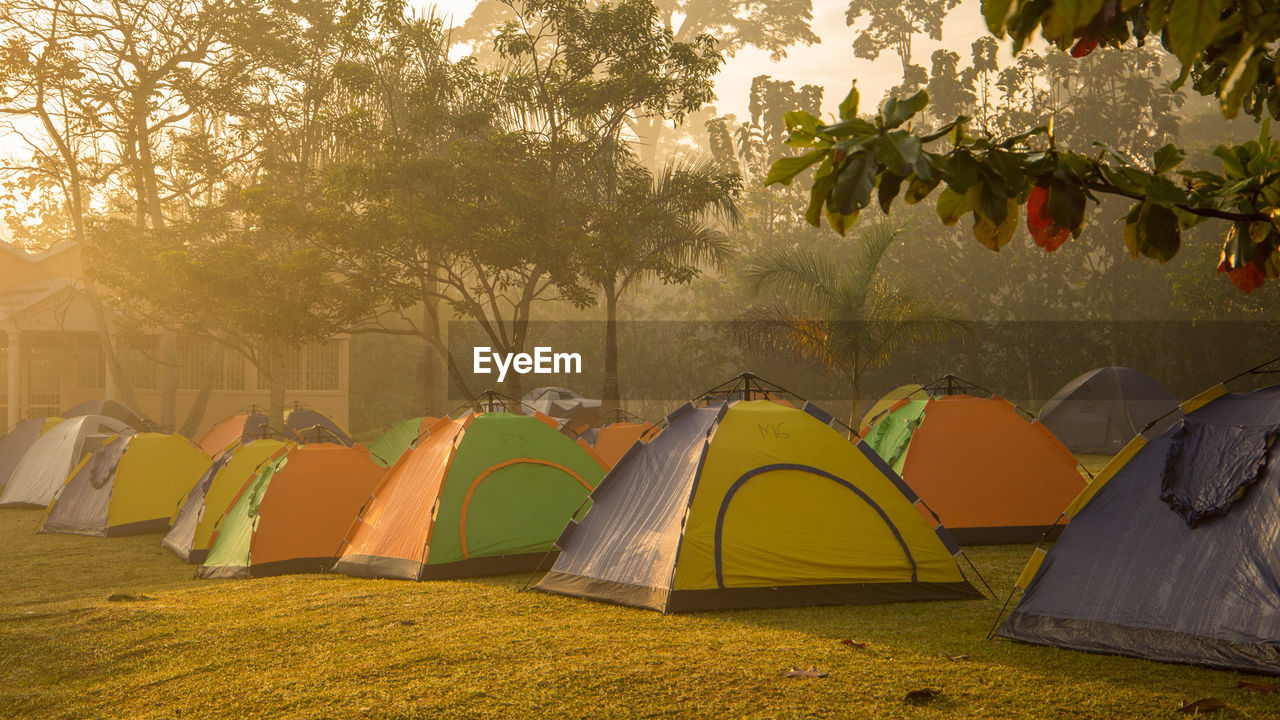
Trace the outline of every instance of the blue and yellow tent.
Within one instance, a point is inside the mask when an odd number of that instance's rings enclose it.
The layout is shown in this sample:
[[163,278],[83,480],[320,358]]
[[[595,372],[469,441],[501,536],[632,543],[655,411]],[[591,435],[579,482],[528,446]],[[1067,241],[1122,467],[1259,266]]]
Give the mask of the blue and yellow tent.
[[1280,471],[1275,440],[1280,433],[1280,385],[1250,392],[1228,393],[1222,384],[1181,405],[1186,417],[1134,438],[1065,510],[1071,522],[1049,552],[1039,548],[1017,582],[1022,598],[996,634],[1024,642],[1157,660],[1280,674],[1280,503]]
[[671,612],[711,609],[978,598],[983,596],[964,578],[954,557],[960,551],[942,526],[931,526],[915,494],[872,452],[832,427],[833,417],[810,403],[800,408],[768,400],[748,388],[755,378],[743,376],[748,389],[717,393],[675,411],[656,429],[631,448],[591,495],[592,507],[579,522],[571,522],[557,544],[563,552],[537,589]]

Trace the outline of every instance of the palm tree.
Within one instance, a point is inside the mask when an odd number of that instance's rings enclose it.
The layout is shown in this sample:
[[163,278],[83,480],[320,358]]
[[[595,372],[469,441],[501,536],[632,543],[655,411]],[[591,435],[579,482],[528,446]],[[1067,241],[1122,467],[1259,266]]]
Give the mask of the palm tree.
[[773,294],[778,300],[749,308],[735,323],[737,334],[746,344],[781,351],[841,375],[848,381],[851,401],[850,427],[855,421],[862,377],[868,370],[888,364],[899,349],[924,342],[936,342],[967,329],[967,325],[954,307],[934,303],[900,277],[878,271],[886,250],[901,238],[898,230],[884,223],[872,226],[856,241],[848,259],[838,260],[808,247],[777,248],[760,253],[749,261],[742,272],[751,295]]
[[620,299],[641,280],[655,279],[665,284],[681,284],[694,280],[705,266],[721,266],[732,254],[733,248],[721,226],[738,224],[737,196],[742,183],[737,173],[724,173],[710,156],[685,156],[669,160],[655,177],[648,169],[625,157],[614,170],[602,194],[608,196],[592,229],[592,243],[584,264],[587,277],[603,292],[606,317],[602,411],[609,412],[620,406],[620,388],[618,376],[617,315]]

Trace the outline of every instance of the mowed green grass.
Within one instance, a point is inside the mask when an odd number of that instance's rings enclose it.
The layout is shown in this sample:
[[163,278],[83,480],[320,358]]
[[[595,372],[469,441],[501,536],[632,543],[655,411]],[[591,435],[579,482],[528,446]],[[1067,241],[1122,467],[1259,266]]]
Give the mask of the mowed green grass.
[[[1173,718],[1181,702],[1214,695],[1231,705],[1223,717],[1278,717],[1277,697],[1235,689],[1240,674],[983,639],[999,606],[996,600],[721,612],[674,616],[521,590],[525,577],[422,583],[355,579],[334,575],[291,576],[243,581],[195,581],[191,569],[160,548],[158,535],[111,539],[32,534],[39,512],[0,510],[0,718],[650,718]],[[1009,588],[1029,551],[1027,546],[972,549],[971,559],[998,590]],[[903,694],[927,686],[943,693],[927,706],[905,705]],[[790,666],[815,667],[830,674],[822,679],[787,679],[780,674]],[[839,643],[843,637],[869,643],[863,650]],[[146,598],[109,601],[115,593]]]

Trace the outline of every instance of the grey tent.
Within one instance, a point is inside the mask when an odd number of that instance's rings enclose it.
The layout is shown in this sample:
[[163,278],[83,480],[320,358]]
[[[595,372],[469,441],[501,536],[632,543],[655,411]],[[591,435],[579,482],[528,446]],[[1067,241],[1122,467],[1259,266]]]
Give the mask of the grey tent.
[[1186,416],[1164,432],[1135,438],[1065,511],[1071,521],[1048,553],[1038,549],[1017,584],[1024,589],[1020,600],[997,634],[1035,644],[1280,675],[1280,515],[1280,464],[1275,440],[1280,433],[1280,386],[1230,395],[1220,386],[1184,404]]
[[145,430],[148,423],[145,417],[117,401],[108,399],[98,399],[81,403],[63,412],[61,416],[68,418],[80,416],[95,415],[105,416],[115,419],[136,430]]
[[85,455],[102,445],[111,436],[126,429],[125,424],[113,418],[95,414],[68,418],[51,429],[33,443],[15,468],[0,498],[0,507],[46,507],[72,471]]
[[62,418],[33,418],[19,422],[14,428],[0,438],[0,491],[6,485],[13,471],[32,444],[36,442],[47,429],[55,426]]
[[1177,406],[1179,401],[1174,393],[1154,378],[1131,368],[1113,366],[1094,369],[1070,381],[1045,404],[1037,419],[1074,453],[1114,454],[1151,422]]
[[597,425],[601,400],[586,398],[567,388],[549,386],[536,388],[525,394],[522,400],[524,405],[555,419],[562,421],[562,425],[567,423],[570,428]]

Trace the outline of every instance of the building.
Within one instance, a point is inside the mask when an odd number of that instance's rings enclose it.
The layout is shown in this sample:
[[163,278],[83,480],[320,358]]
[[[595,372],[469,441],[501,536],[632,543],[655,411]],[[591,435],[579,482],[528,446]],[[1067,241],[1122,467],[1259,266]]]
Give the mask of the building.
[[[8,429],[24,418],[54,415],[85,400],[116,396],[109,376],[93,310],[86,295],[80,247],[68,241],[40,254],[27,253],[0,239],[0,428]],[[224,417],[255,404],[266,407],[270,396],[266,382],[260,382],[255,368],[243,356],[207,337],[177,337],[177,423],[182,424],[195,402],[203,378],[212,378],[210,398],[200,426],[200,434]],[[287,403],[299,402],[325,412],[345,428],[348,422],[349,338],[343,336],[294,350],[287,371]],[[123,372],[135,390],[140,412],[157,419],[160,413],[160,336],[159,331],[138,333],[116,341]]]

